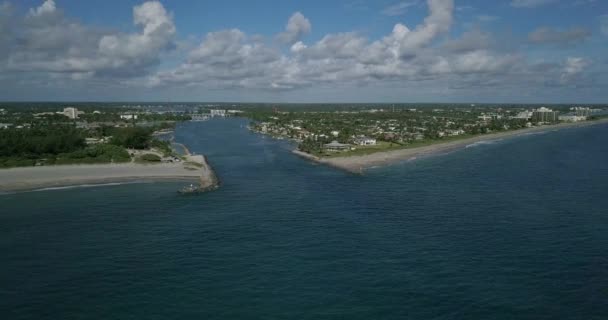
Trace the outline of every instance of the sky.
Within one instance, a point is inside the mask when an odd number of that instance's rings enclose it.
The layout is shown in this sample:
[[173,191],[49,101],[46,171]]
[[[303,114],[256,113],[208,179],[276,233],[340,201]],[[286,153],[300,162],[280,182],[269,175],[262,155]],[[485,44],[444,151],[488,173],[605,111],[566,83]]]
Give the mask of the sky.
[[501,103],[608,103],[608,0],[325,0],[298,1],[294,0],[152,1],[118,0],[91,1],[71,0],[0,0],[0,101],[159,101],[278,102],[478,102]]

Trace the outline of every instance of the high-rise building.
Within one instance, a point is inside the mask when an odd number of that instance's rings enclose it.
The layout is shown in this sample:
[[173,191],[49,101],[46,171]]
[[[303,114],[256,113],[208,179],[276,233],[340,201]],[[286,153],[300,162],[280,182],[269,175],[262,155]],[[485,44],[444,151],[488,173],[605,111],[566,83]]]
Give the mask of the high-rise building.
[[557,122],[559,119],[559,112],[551,110],[551,109],[543,107],[542,107],[533,111],[532,117],[532,121],[537,122]]
[[66,107],[68,108],[64,108],[62,114],[71,119],[77,119],[79,114],[77,109],[73,107]]
[[591,115],[591,109],[587,107],[575,107],[570,109],[573,110],[575,115],[578,116],[583,116],[587,117]]

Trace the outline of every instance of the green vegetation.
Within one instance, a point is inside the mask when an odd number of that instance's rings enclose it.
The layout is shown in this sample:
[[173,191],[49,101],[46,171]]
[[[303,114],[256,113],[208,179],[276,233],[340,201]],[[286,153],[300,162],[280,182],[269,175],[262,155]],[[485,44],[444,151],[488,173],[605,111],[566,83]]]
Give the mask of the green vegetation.
[[148,153],[140,156],[139,159],[140,160],[144,162],[160,162],[162,158],[155,154]]
[[199,163],[191,161],[186,161],[184,164],[184,165],[189,166],[198,167],[196,168],[201,168],[204,166],[200,163]]
[[[56,120],[54,115],[42,121],[34,122],[29,126],[0,129],[0,168],[27,166],[61,164],[75,164],[128,162],[132,160],[126,148],[141,149],[156,148],[166,156],[172,155],[172,151],[169,142],[159,140],[153,137],[152,133],[159,128],[166,128],[167,124],[147,127],[119,127],[103,126],[92,129],[79,128],[72,123],[65,123],[65,117],[61,116],[63,121]],[[92,138],[101,139],[107,137],[112,137],[108,143],[100,143],[88,146],[84,138]]]
[[39,126],[24,130],[10,128],[8,129],[0,130],[0,157],[9,157],[34,158],[49,154],[68,153],[85,147],[84,132],[71,126],[59,125],[55,126]]
[[84,149],[86,145],[84,137],[84,132],[71,126],[61,125],[55,125],[53,126],[38,126],[27,129],[16,129],[12,128],[0,130],[0,167],[30,166],[37,164],[39,159],[46,159],[43,161],[55,161],[57,156],[61,154],[66,155],[79,150]]
[[112,138],[110,141],[111,144],[124,147],[134,149],[145,149],[150,146],[151,134],[152,133],[149,128],[133,127],[129,127],[125,128],[115,128],[112,132]]
[[52,158],[45,162],[45,164],[76,164],[105,163],[113,163],[130,162],[131,158],[128,152],[123,148],[117,146],[105,144],[100,144],[98,145],[93,145],[71,153],[59,154],[53,160]]
[[592,121],[597,120],[604,119],[608,118],[608,114],[600,114],[598,115],[593,115],[588,118],[588,120]]
[[[32,166],[37,165],[84,163],[106,163],[132,161],[127,149],[156,149],[164,156],[173,156],[170,142],[154,138],[153,133],[158,130],[173,128],[176,121],[182,121],[191,119],[189,114],[183,110],[187,105],[180,106],[180,110],[158,104],[134,105],[110,103],[81,103],[73,104],[51,103],[0,103],[0,167]],[[68,107],[77,108],[75,119],[69,117],[62,111]]]
[[100,144],[83,147],[79,149],[68,152],[54,153],[41,153],[37,154],[31,153],[22,154],[17,156],[0,156],[0,167],[6,168],[11,167],[43,165],[66,164],[82,164],[105,163],[114,163],[127,162],[131,161],[131,157],[124,148],[112,145],[104,144]]
[[151,139],[149,146],[153,148],[157,149],[164,154],[162,155],[166,157],[171,156],[175,156],[171,147],[170,142],[162,140],[156,139]]

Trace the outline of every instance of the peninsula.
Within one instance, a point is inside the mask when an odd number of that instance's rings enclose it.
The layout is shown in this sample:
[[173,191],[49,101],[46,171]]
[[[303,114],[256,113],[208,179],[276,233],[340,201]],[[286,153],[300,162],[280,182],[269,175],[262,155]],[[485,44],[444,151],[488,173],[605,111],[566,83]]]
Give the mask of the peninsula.
[[57,187],[139,181],[183,180],[196,184],[195,191],[206,191],[217,187],[218,180],[204,156],[191,154],[185,146],[173,142],[172,129],[177,121],[189,120],[190,116],[176,111],[153,108],[143,111],[133,107],[116,108],[99,106],[80,109],[73,107],[58,108],[51,104],[46,106],[2,108],[0,114],[0,166],[0,192],[8,192]]
[[453,106],[414,108],[410,106],[402,107],[352,109],[324,111],[288,111],[260,112],[249,115],[255,121],[250,124],[250,130],[279,139],[290,139],[296,141],[298,145],[294,153],[310,160],[352,172],[359,173],[370,167],[416,158],[422,156],[450,151],[478,142],[559,129],[606,123],[606,108],[567,106],[561,105],[556,107],[536,106],[530,110],[529,106],[490,106],[461,105]]
[[350,172],[360,174],[362,171],[371,167],[390,164],[398,162],[417,159],[421,157],[449,152],[465,147],[478,142],[497,140],[512,137],[563,129],[580,127],[603,124],[608,124],[608,119],[605,118],[600,120],[575,123],[565,123],[548,126],[536,127],[483,135],[453,140],[445,142],[438,142],[430,145],[381,151],[362,155],[350,155],[327,157],[321,157],[297,150],[292,151],[297,155],[315,162],[330,166]]

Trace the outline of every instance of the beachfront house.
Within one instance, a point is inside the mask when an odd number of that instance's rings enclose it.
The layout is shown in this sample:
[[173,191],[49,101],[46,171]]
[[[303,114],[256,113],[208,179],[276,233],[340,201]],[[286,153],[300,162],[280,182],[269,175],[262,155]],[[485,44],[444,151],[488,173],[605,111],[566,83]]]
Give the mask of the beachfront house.
[[364,137],[358,137],[354,139],[354,144],[362,146],[375,145],[377,144],[377,140],[373,138],[362,136]]
[[339,142],[334,140],[330,143],[324,145],[324,149],[328,151],[341,151],[350,150],[351,146],[350,144],[345,144],[339,143]]

